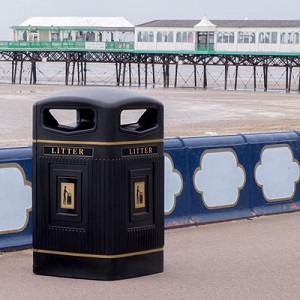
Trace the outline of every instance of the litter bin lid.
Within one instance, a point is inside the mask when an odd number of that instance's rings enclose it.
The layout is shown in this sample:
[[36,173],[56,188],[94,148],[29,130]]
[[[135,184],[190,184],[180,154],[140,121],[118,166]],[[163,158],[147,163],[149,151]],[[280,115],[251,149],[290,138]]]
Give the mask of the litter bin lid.
[[[163,106],[160,101],[131,90],[115,88],[110,88],[88,87],[68,90],[58,93],[39,101],[34,104],[33,140],[72,140],[96,141],[131,141],[143,139],[163,139]],[[74,110],[76,114],[75,122],[61,125],[52,114],[52,110]],[[135,122],[128,123],[122,123],[122,113],[125,111],[136,111],[141,109],[142,113]]]

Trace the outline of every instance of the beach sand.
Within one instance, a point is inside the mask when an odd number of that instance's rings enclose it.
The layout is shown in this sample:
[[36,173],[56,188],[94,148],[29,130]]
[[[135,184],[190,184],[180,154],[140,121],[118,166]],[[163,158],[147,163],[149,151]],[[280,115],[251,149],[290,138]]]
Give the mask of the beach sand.
[[[134,90],[162,101],[164,105],[165,115],[165,137],[176,137],[237,134],[242,133],[274,132],[300,130],[300,95],[297,93],[269,92],[208,90],[187,88],[171,88],[167,89],[161,88],[123,88]],[[32,107],[35,102],[53,94],[69,89],[83,88],[79,86],[35,85],[22,85],[0,84],[0,147],[30,146],[32,142]]]

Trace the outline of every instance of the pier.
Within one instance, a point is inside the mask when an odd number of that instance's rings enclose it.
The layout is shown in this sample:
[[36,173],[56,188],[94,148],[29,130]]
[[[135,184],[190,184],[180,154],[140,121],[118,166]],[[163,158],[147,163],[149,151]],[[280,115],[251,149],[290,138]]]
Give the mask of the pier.
[[[199,52],[162,52],[127,50],[116,50],[94,51],[68,49],[64,50],[22,49],[13,50],[0,50],[0,67],[3,62],[11,63],[10,77],[11,84],[22,84],[24,80],[24,65],[30,70],[29,84],[39,84],[40,80],[38,76],[38,64],[59,62],[64,64],[64,81],[60,84],[71,85],[88,85],[88,66],[92,64],[105,64],[114,75],[107,84],[121,86],[162,86],[166,88],[177,88],[180,71],[183,66],[189,72],[190,88],[214,88],[207,78],[211,78],[212,83],[218,81],[218,89],[229,90],[229,79],[231,83],[230,89],[241,89],[238,85],[241,79],[240,70],[246,68],[248,75],[243,88],[253,90],[269,90],[270,79],[277,85],[277,89],[288,92],[295,91],[300,92],[300,55],[296,54],[270,53],[221,53],[205,51]],[[273,79],[269,72],[275,67],[280,69],[279,79]],[[218,73],[213,76],[211,71],[218,65]],[[258,71],[262,74],[258,79]],[[230,71],[233,74],[230,79]],[[0,74],[0,82],[3,80]]]

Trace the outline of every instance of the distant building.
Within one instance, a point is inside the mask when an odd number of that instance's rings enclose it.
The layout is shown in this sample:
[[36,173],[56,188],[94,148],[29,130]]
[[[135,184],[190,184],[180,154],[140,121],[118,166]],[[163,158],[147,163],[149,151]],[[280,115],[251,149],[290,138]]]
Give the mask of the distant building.
[[135,31],[135,49],[149,51],[192,51],[227,52],[293,52],[298,53],[300,50],[299,38],[300,30],[300,20],[210,20],[205,16],[201,21],[197,20],[156,20],[136,26]]
[[180,52],[239,53],[296,53],[300,53],[300,20],[210,20],[205,16],[200,20],[155,20],[135,26],[122,17],[91,17],[87,18],[77,17],[34,17],[30,18],[18,26],[11,27],[14,32],[14,44],[3,44],[1,46],[22,48],[73,49],[82,49],[99,51],[106,50],[144,51],[158,52],[162,51],[171,52]]
[[134,25],[133,25],[125,19],[121,17],[42,17],[33,17],[28,19],[18,26],[12,26],[14,34],[14,41],[46,41],[50,42],[57,41],[74,41],[97,42],[134,42]]

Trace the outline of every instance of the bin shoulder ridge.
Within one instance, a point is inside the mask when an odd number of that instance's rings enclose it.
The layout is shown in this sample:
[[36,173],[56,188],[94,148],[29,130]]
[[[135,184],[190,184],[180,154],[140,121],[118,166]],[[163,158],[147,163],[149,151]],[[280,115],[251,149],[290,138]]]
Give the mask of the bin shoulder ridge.
[[35,105],[42,105],[52,103],[60,103],[64,101],[64,100],[68,101],[71,99],[73,103],[97,104],[98,107],[101,102],[101,106],[109,107],[120,106],[128,104],[141,103],[147,102],[149,104],[160,105],[163,103],[158,100],[147,95],[142,94],[138,92],[124,89],[114,88],[88,87],[83,88],[76,88],[53,94],[35,103]]

